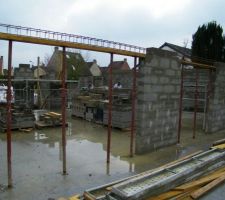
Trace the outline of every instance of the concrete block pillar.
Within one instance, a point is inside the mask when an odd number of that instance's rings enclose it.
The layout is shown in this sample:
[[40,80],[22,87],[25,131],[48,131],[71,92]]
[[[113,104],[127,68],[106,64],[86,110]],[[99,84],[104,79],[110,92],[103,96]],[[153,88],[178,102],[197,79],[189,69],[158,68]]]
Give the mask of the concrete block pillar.
[[208,109],[206,121],[206,133],[212,133],[220,130],[224,130],[225,128],[225,79],[225,63],[215,63],[214,66],[216,66],[216,71],[212,72],[211,83],[211,89],[209,101],[208,105]]
[[146,152],[153,151],[159,148],[174,144],[176,143],[177,139],[178,118],[179,104],[180,85],[181,67],[176,53],[164,50],[153,48],[149,48],[144,62],[140,66],[138,81],[137,106],[137,120],[136,143],[136,153],[141,154]]

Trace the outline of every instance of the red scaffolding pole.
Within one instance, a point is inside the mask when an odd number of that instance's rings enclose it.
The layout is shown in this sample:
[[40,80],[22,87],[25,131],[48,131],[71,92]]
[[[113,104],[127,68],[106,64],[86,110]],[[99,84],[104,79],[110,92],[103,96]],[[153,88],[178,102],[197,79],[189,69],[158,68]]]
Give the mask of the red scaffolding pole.
[[9,43],[8,54],[8,79],[7,96],[7,159],[8,177],[8,187],[12,187],[12,169],[11,156],[12,152],[11,145],[11,127],[12,117],[11,110],[12,93],[11,88],[12,84],[11,81],[12,63],[12,42],[10,39]]
[[66,175],[67,171],[66,173],[66,85],[65,81],[66,77],[66,51],[64,46],[63,48],[62,65],[62,83],[62,99],[61,97],[62,105],[61,109],[62,115],[62,148],[63,166],[63,175]]
[[183,87],[184,71],[184,67],[182,63],[181,66],[181,76],[180,91],[179,106],[179,117],[178,126],[178,130],[177,143],[180,143],[181,127],[182,125],[182,117],[183,101]]
[[193,139],[195,139],[196,135],[196,121],[197,117],[198,103],[198,78],[199,80],[198,68],[194,69],[196,70],[196,75],[195,79],[196,77],[195,92],[195,103],[194,114],[193,129]]
[[113,59],[113,55],[111,52],[110,57],[109,74],[109,88],[108,97],[109,101],[108,108],[108,127],[107,144],[107,163],[110,163],[110,157],[111,141],[111,136],[112,120],[112,65]]
[[131,123],[131,127],[130,144],[130,156],[133,157],[134,153],[134,145],[135,123],[135,116],[136,108],[135,110],[136,96],[136,83],[137,71],[136,67],[137,69],[137,57],[134,57],[134,61],[133,76],[133,80],[132,97],[132,112]]

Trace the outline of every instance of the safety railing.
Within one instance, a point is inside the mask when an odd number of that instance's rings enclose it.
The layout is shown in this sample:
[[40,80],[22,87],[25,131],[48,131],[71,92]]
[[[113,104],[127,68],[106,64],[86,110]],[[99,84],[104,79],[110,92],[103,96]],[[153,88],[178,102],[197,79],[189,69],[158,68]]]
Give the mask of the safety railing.
[[33,28],[27,27],[18,26],[0,23],[0,32],[5,33],[12,34],[20,36],[27,36],[36,38],[40,38],[49,40],[64,41],[62,42],[76,43],[88,45],[92,46],[103,47],[119,50],[123,50],[133,52],[146,54],[146,50],[145,48],[133,45],[117,42],[106,40],[100,39],[84,36],[72,34],[58,32],[52,31]]

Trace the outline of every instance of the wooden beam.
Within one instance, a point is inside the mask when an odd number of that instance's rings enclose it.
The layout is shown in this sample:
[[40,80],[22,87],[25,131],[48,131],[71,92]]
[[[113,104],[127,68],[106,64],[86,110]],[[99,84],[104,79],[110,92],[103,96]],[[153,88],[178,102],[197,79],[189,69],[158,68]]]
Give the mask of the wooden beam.
[[207,175],[207,176],[197,180],[193,181],[187,183],[177,187],[172,190],[182,191],[198,186],[202,186],[209,183],[210,182],[224,175],[225,175],[225,171],[224,173],[225,168],[223,168],[223,171],[218,173],[214,173],[210,175]]
[[224,175],[220,177],[211,182],[205,186],[192,193],[191,196],[193,199],[197,199],[205,194],[220,184],[223,184],[221,183],[225,182],[225,175]]
[[216,69],[216,67],[212,65],[210,65],[199,63],[194,62],[190,61],[183,60],[180,62],[184,65],[189,65],[193,66],[197,68],[208,69]]

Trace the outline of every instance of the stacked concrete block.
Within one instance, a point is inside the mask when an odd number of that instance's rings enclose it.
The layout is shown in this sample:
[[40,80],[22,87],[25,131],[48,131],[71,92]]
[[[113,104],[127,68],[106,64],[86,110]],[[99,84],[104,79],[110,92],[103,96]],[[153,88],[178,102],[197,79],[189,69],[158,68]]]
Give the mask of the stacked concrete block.
[[[128,128],[130,128],[131,122],[131,106],[120,105],[122,106],[116,105],[118,106],[113,106],[112,111],[112,127],[117,128],[123,129]],[[104,109],[103,120],[103,124],[106,125],[108,124],[108,108]]]
[[[34,127],[35,117],[32,111],[32,110],[29,109],[24,107],[23,108],[19,107],[15,107],[12,111],[12,118],[11,125],[11,129],[16,129],[27,128]],[[3,132],[7,129],[7,112],[5,108],[2,108],[0,111],[0,131]]]
[[225,86],[224,88],[225,82],[225,64],[223,63],[215,63],[216,69],[216,70],[212,75],[212,89],[209,100],[207,116],[206,127],[206,132],[210,133],[225,129]]
[[180,84],[180,80],[181,70],[179,61],[177,58],[175,53],[159,49],[151,48],[147,50],[145,62],[140,66],[138,81],[137,108],[137,118],[136,145],[136,153],[139,154],[155,150],[156,149],[170,145],[175,144],[177,140],[178,114],[179,106]]
[[73,116],[79,117],[81,118],[85,118],[85,114],[86,108],[84,104],[78,101],[74,101],[72,105],[72,111],[71,109],[72,115]]

